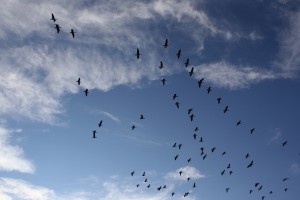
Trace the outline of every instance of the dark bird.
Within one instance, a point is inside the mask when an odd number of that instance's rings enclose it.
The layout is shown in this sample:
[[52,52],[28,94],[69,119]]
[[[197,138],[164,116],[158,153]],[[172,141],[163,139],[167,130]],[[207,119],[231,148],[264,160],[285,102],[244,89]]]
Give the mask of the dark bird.
[[184,62],[186,68],[187,66],[188,68],[189,63],[189,59],[188,57],[185,63]]
[[283,147],[287,145],[287,139],[286,141],[282,143],[282,145]]
[[98,123],[98,127],[99,127],[103,126],[103,120],[102,120]]
[[177,102],[175,104],[178,109],[179,109],[179,104],[181,103]]
[[194,72],[194,67],[192,67],[189,73],[189,76],[192,76]]
[[285,181],[289,180],[289,178],[284,178],[283,181]]
[[139,59],[141,54],[140,53],[139,49],[138,47],[135,55],[137,58],[138,59]]
[[176,193],[172,192],[171,196],[174,196],[175,194]]
[[228,154],[224,151],[222,154],[223,157],[225,154]]
[[168,187],[165,185],[162,187],[165,189]]
[[96,130],[94,130],[93,133],[93,138],[96,138]]
[[255,187],[256,187],[261,184],[257,182],[256,184],[255,182]]
[[272,190],[271,192],[270,190],[269,194],[273,194]]
[[178,97],[176,93],[174,93],[173,96],[173,100],[174,100]]
[[221,173],[221,175],[224,175],[225,171],[224,169]]
[[58,24],[55,24],[55,27],[57,31],[57,33],[59,33],[61,28]]
[[190,158],[186,161],[189,162],[191,161],[191,158]]
[[204,80],[204,78],[203,78],[199,80],[198,83],[198,87],[201,88],[201,86]]
[[265,196],[262,196],[261,199],[264,200]]
[[181,54],[181,50],[180,48],[177,54],[176,53],[178,60],[180,58]]
[[139,187],[139,184],[137,184],[136,187]]
[[226,192],[229,192],[230,188],[226,188]]
[[75,37],[75,33],[77,33],[72,29],[71,28],[71,32],[70,32],[73,38]]
[[206,153],[203,157],[203,160],[205,160],[207,156],[207,155]]
[[166,48],[169,46],[168,43],[168,39],[166,39],[164,44],[163,47]]
[[255,130],[255,128],[253,128],[250,130],[250,134],[254,134],[253,133]]
[[198,131],[198,127],[195,127],[194,131],[197,132]]
[[174,158],[174,160],[177,160],[178,156],[178,153]]
[[227,105],[223,111],[225,114],[228,110],[228,107]]
[[214,152],[216,149],[216,147],[213,147],[211,150],[211,152]]
[[218,104],[220,104],[222,99],[223,98],[219,97],[217,99]]
[[199,142],[203,142],[203,137],[200,137],[200,138]]
[[145,172],[143,172],[142,176],[145,176]]
[[133,131],[136,127],[135,125],[132,125],[131,129],[132,128]]
[[161,80],[162,84],[165,85],[166,79],[164,78],[162,79]]
[[262,185],[257,189],[260,190],[261,190],[263,186]]
[[160,65],[159,68],[162,69],[163,67],[163,63],[164,62],[160,61]]
[[232,175],[233,171],[230,171],[229,174]]
[[54,16],[53,12],[52,15],[52,16],[50,20],[53,20],[53,22],[56,22],[57,20]]
[[193,108],[189,108],[188,111],[188,115],[190,115],[193,110]]
[[211,87],[208,87],[207,90],[207,94],[208,94],[212,91]]
[[148,184],[147,188],[150,188],[150,184]]
[[161,186],[156,189],[159,191],[160,191],[162,187],[163,186]]
[[246,154],[246,159],[250,157],[249,153]]
[[251,194],[253,191],[254,190],[250,190],[249,193]]
[[193,114],[189,116],[191,121],[192,122],[194,118],[194,114]]
[[231,164],[229,163],[227,167],[227,169],[231,168]]
[[182,144],[180,144],[179,143],[178,148],[181,149]]
[[132,171],[131,174],[131,176],[133,176],[135,172],[136,171]]
[[189,177],[188,176],[187,181],[190,181],[191,178]]
[[176,141],[173,146],[173,148],[176,147]]
[[284,191],[287,192],[288,188],[285,188]]
[[187,191],[184,195],[184,197],[186,197],[191,193],[188,192]]
[[80,85],[81,79],[79,77],[77,81],[75,81],[79,84],[77,85]]
[[253,159],[247,167],[248,168],[252,167],[253,165]]
[[204,154],[204,148],[202,146],[200,149],[202,154],[200,155]]
[[148,181],[147,178],[143,181],[146,182]]
[[86,96],[87,96],[89,92],[87,88],[84,92]]
[[179,171],[180,176],[181,176],[183,172],[181,171]]
[[197,187],[196,186],[195,182],[194,181],[193,188]]
[[197,136],[197,134],[195,132],[193,135],[194,140],[196,140]]
[[241,124],[241,120],[239,120],[236,124],[236,126],[239,126]]
[[143,115],[141,113],[140,118],[141,120],[145,119]]

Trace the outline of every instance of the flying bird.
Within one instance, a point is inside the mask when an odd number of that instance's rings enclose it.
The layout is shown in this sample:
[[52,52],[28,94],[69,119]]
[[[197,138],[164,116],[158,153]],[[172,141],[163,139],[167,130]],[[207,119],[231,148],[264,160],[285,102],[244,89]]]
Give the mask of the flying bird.
[[287,192],[288,188],[285,188],[284,191]]
[[221,173],[221,175],[224,175],[225,171],[224,169]]
[[263,186],[262,185],[257,189],[260,190],[261,190]]
[[94,130],[93,133],[93,138],[96,138],[96,130]]
[[141,121],[143,119],[145,119],[143,115],[141,113],[140,117]]
[[203,78],[199,80],[198,83],[198,87],[201,88],[201,86],[204,80],[204,78]]
[[264,200],[265,196],[262,196],[261,199]]
[[248,152],[246,155],[246,159],[250,157],[250,154]]
[[150,188],[150,184],[148,184],[147,188]]
[[139,187],[139,184],[137,184],[136,187]]
[[227,167],[227,169],[231,168],[231,164],[229,163]]
[[195,132],[193,135],[194,140],[196,140],[197,136],[197,134]]
[[253,159],[247,167],[248,168],[252,167],[253,165]]
[[200,138],[199,142],[203,142],[203,137],[200,137]]
[[77,81],[75,81],[79,84],[77,85],[80,85],[81,79],[79,77]]
[[132,125],[131,129],[132,128],[133,131],[136,127],[135,125]]
[[178,153],[174,158],[174,160],[177,160],[178,156]]
[[192,76],[194,72],[194,67],[192,67],[189,73],[189,76]]
[[189,116],[191,121],[193,121],[194,117],[195,117],[193,113],[192,115]]
[[258,182],[256,184],[255,182],[255,187],[256,187],[261,184]]
[[194,132],[198,131],[198,127],[195,127],[194,131],[196,131]]
[[241,124],[241,120],[239,120],[236,124],[236,126],[239,126]]
[[286,141],[282,143],[283,148],[285,146],[286,146],[288,141],[286,139]]
[[225,114],[228,110],[228,107],[227,105],[223,111]]
[[176,141],[173,146],[173,148],[176,147]]
[[61,28],[58,24],[55,24],[55,27],[57,31],[57,33],[59,33]]
[[250,134],[254,134],[253,133],[255,130],[255,128],[253,128],[250,130]]
[[207,94],[209,94],[212,90],[210,86],[207,88]]
[[159,191],[160,191],[162,187],[163,186],[161,186],[156,189]]
[[75,33],[77,33],[72,29],[71,28],[71,32],[70,32],[73,38],[75,37]]
[[230,171],[229,174],[232,175],[233,171]]
[[103,120],[102,120],[98,123],[98,127],[99,127],[103,126]]
[[188,67],[189,63],[189,59],[188,57],[185,63],[184,62],[186,69]]
[[197,187],[196,186],[195,182],[194,181],[193,188]]
[[186,161],[189,162],[191,161],[191,158],[190,158]]
[[133,176],[135,172],[136,171],[132,171],[131,174],[131,176]]
[[57,20],[54,16],[53,12],[51,15],[52,15],[51,19],[49,19],[54,21],[52,22],[56,22]]
[[89,92],[87,88],[84,92],[86,96],[87,96]]
[[179,104],[181,103],[177,102],[175,104],[178,109],[179,109]]
[[164,44],[163,47],[166,48],[169,46],[168,43],[168,39],[166,39]]
[[176,93],[174,93],[173,96],[173,100],[174,100],[178,97]]
[[180,58],[181,54],[181,50],[180,48],[177,54],[176,53],[178,60]]
[[224,151],[222,154],[223,157],[225,154],[228,154]]
[[171,196],[174,196],[176,194],[173,192],[172,191]]
[[289,180],[289,178],[285,178],[281,181],[285,181]]
[[179,143],[178,148],[181,149],[182,144],[180,144]]
[[211,152],[214,152],[216,148],[217,147],[213,147],[211,150]]
[[148,182],[147,177],[144,181],[144,182]]
[[165,85],[166,79],[164,78],[162,79],[161,80],[162,84]]
[[218,104],[220,104],[220,103],[222,99],[223,98],[219,97],[217,99]]
[[203,157],[203,160],[205,160],[207,156],[207,155],[206,153]]
[[181,171],[179,171],[180,176],[181,176],[183,172]]
[[187,181],[190,181],[191,178],[189,177],[188,176]]
[[254,190],[250,190],[249,193],[251,194],[253,191]]
[[164,62],[160,61],[160,65],[159,68],[162,69],[163,67],[163,63]]
[[193,108],[189,108],[188,111],[188,115],[190,115],[193,110]]
[[226,192],[229,192],[230,188],[226,188]]
[[145,176],[145,172],[143,172],[142,176]]
[[185,192],[184,197],[187,197],[190,193],[189,192]]
[[138,59],[139,59],[141,54],[140,53],[139,49],[138,47],[135,55],[137,58]]

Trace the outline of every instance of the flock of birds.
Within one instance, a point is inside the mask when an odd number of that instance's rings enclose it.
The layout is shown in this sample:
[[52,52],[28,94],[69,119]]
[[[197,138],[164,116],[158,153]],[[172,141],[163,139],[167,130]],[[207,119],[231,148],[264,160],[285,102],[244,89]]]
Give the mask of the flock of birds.
[[[253,193],[255,188],[258,191],[262,190],[263,186],[260,182],[256,182],[249,190],[249,194]],[[231,163],[229,163],[224,170],[221,171],[220,174],[222,176],[228,171],[229,176],[233,174]],[[254,164],[254,160],[250,160],[250,154],[246,152],[245,159],[250,161],[245,168],[251,168]],[[177,109],[181,108],[180,104],[177,100],[178,96],[175,92],[172,96],[172,98]],[[144,171],[141,176],[144,177],[144,183],[146,183],[146,187],[149,188],[151,187],[151,183],[149,181],[145,171]],[[190,121],[193,122],[195,116],[193,113],[193,108],[189,108],[187,111]],[[206,160],[208,153],[204,151],[204,147],[200,147],[202,160]],[[182,143],[175,142],[170,148],[175,148],[182,149],[183,145]],[[136,59],[140,59],[142,55],[138,47],[135,54]],[[197,134],[198,128],[197,125],[194,129],[193,139],[197,140],[198,135]],[[197,83],[199,88],[201,88],[205,78],[201,78]],[[161,185],[155,188],[159,191],[167,188],[167,185]],[[180,48],[176,54],[177,59],[180,59],[182,55],[182,51]],[[191,67],[188,73],[190,77],[194,75],[194,67]],[[162,46],[168,49],[169,45],[168,39],[166,39]],[[185,68],[188,68],[190,64],[189,58],[187,58],[184,64]],[[57,24],[55,24],[55,28],[58,34],[61,31],[61,27]],[[229,112],[229,107],[230,106],[226,105],[223,110],[223,114]],[[214,145],[208,152],[214,153],[217,149]],[[96,135],[97,131],[93,129],[92,134],[92,138],[97,138]],[[166,78],[163,78],[160,80],[163,86],[166,85]],[[75,33],[74,29],[71,29],[70,33],[72,36],[72,38],[75,38]],[[212,92],[212,88],[209,86],[206,90],[208,95]],[[216,98],[217,104],[221,104],[222,100],[222,97]],[[254,127],[248,130],[251,135],[256,131]],[[98,128],[101,128],[103,125],[103,120],[100,120],[98,124]],[[163,61],[160,61],[159,69],[163,69],[164,67]],[[187,197],[191,193],[188,191],[183,193],[183,197]],[[239,127],[242,123],[241,119],[234,124]],[[80,77],[75,81],[79,86],[81,83],[81,79]],[[177,154],[172,158],[176,161],[181,155]],[[85,96],[88,96],[90,90],[86,89],[84,91]],[[57,20],[53,13],[51,19],[55,23]],[[287,181],[291,178],[285,177],[282,179],[282,183]],[[134,123],[131,127],[132,131],[138,127]],[[286,146],[288,141],[286,140],[282,142],[282,147]],[[182,170],[178,172],[179,177],[186,172]],[[196,188],[197,186],[196,182],[192,183],[191,188]],[[202,143],[204,142],[204,138],[200,136],[199,142]],[[228,153],[224,150],[221,154],[221,156],[224,156]],[[144,120],[145,118],[143,114],[140,115],[140,120]],[[225,192],[230,192],[230,187],[225,188]],[[261,196],[261,200],[263,200],[266,198],[266,194]],[[130,176],[135,176],[136,172],[132,171]],[[187,177],[187,181],[193,180],[193,177]],[[191,157],[187,159],[188,164],[192,161]],[[274,194],[271,189],[268,193],[270,195]],[[140,187],[142,183],[138,183],[135,187]],[[289,188],[285,187],[283,191],[287,192]],[[172,192],[169,196],[174,196],[176,192]]]

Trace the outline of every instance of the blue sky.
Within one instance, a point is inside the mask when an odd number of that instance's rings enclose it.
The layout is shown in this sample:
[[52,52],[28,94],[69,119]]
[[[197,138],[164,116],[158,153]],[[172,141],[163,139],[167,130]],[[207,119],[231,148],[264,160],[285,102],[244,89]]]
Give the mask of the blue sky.
[[[262,0],[244,1],[228,0],[220,1],[212,0],[186,1],[180,0],[132,1],[92,1],[54,1],[10,0],[0,6],[0,69],[0,200],[7,200],[70,200],[141,200],[188,199],[192,200],[235,199],[288,199],[295,200],[299,198],[300,172],[299,123],[300,81],[300,4],[299,0]],[[183,52],[179,60],[175,55],[180,48]],[[135,54],[138,47],[142,55],[137,60]],[[55,23],[61,27],[61,32],[56,34]],[[175,142],[182,145],[181,149],[172,147]],[[204,77],[201,89],[196,83]],[[163,48],[166,37],[170,47]],[[55,14],[56,22],[51,21],[51,13]],[[190,63],[187,69],[184,64],[189,57]],[[195,72],[191,77],[188,73],[193,67]],[[75,31],[75,39],[70,34],[71,28]],[[88,97],[83,93],[87,87],[89,91]],[[80,86],[75,82],[80,76],[81,82]],[[212,92],[207,94],[207,87],[212,87]],[[162,85],[162,78],[166,78],[166,84]],[[98,123],[103,120],[103,126],[99,128]],[[192,113],[188,114],[188,108],[193,108]],[[159,69],[161,60],[165,66]],[[179,96],[172,100],[174,92]],[[222,98],[221,103],[216,102],[218,97]],[[95,129],[97,138],[92,138]],[[227,105],[229,112],[223,112]],[[146,119],[139,119],[142,113]],[[190,121],[190,114],[196,117]],[[254,165],[247,168],[252,160]],[[240,119],[241,125],[235,126]],[[175,105],[179,101],[179,110]],[[247,152],[251,156],[245,159]],[[156,189],[165,185],[160,191]],[[130,130],[134,124],[136,129]]]

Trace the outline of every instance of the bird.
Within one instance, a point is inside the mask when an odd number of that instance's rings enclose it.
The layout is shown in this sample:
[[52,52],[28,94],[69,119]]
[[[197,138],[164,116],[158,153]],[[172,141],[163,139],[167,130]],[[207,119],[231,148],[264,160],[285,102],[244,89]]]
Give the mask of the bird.
[[169,46],[168,43],[168,39],[166,39],[164,44],[163,47],[166,48]]
[[192,67],[189,73],[190,76],[192,76],[194,72],[194,67]]
[[77,81],[75,81],[79,84],[77,85],[80,85],[81,79],[79,77]]
[[193,135],[194,140],[196,140],[197,136],[197,134],[195,132]]
[[176,93],[174,93],[173,96],[173,100],[174,100],[178,97]]
[[135,125],[132,125],[131,129],[132,128],[133,131],[136,127]]
[[141,121],[143,119],[145,119],[143,115],[141,113],[140,117]]
[[250,190],[249,193],[251,194],[253,191],[254,190]]
[[164,78],[162,79],[161,80],[162,84],[165,85],[166,79]]
[[132,171],[131,174],[131,176],[133,176],[135,172],[136,171]]
[[250,134],[254,134],[253,133],[255,130],[255,128],[253,128],[250,130]]
[[162,69],[163,67],[163,63],[164,62],[160,61],[160,65],[159,68]]
[[186,161],[189,162],[191,161],[191,158],[190,158]]
[[188,176],[187,181],[190,181],[191,178],[189,177]]
[[285,181],[289,180],[289,178],[285,178],[281,181]]
[[255,182],[255,187],[256,187],[261,184],[258,182],[256,184]]
[[147,188],[150,188],[150,184],[149,185],[148,183]]
[[193,113],[192,115],[189,116],[191,121],[193,121],[194,117],[195,117]]
[[223,111],[225,114],[228,110],[228,107],[227,105]]
[[219,97],[217,99],[218,104],[220,104],[220,103],[222,99],[223,98]]
[[269,194],[273,194],[273,191],[270,191]]
[[250,154],[248,152],[246,155],[246,159],[250,157]]
[[201,88],[201,86],[204,80],[204,78],[203,78],[199,80],[198,83],[198,87]]
[[260,190],[261,190],[263,186],[262,185],[257,189]]
[[225,154],[228,154],[224,151],[222,154],[223,157]]
[[203,160],[205,160],[207,156],[207,155],[206,153],[203,157]]
[[216,148],[217,147],[213,147],[211,150],[211,152],[214,152]]
[[136,187],[139,187],[139,184],[137,184]]
[[173,146],[173,148],[176,147],[176,141]]
[[205,154],[204,153],[204,148],[202,147],[200,148],[201,152],[201,155]]
[[260,197],[263,199],[261,200],[264,200],[265,196]]
[[189,108],[188,111],[188,115],[190,115],[193,110],[193,108]]
[[174,160],[177,160],[178,156],[178,153],[174,158]]
[[57,31],[57,33],[59,33],[61,28],[58,24],[55,24],[55,27]]
[[287,145],[287,140],[283,142],[282,145],[283,147]]
[[177,54],[176,53],[178,60],[180,58],[181,54],[181,50],[180,48]]
[[230,171],[229,174],[232,175],[233,171]]
[[181,149],[182,144],[180,144],[179,143],[178,148]]
[[142,176],[145,176],[145,172],[143,172]]
[[207,88],[207,94],[209,94],[212,90],[210,86]]
[[98,127],[99,127],[103,126],[103,120],[102,120],[98,123]]
[[171,196],[174,196],[176,194],[173,192],[172,191]]
[[161,186],[156,189],[159,191],[160,191],[162,187],[163,186]]
[[54,21],[52,22],[56,22],[57,20],[54,16],[53,12],[51,15],[52,15],[51,19],[49,19]]
[[93,138],[96,138],[96,130],[94,130],[93,133]]
[[226,188],[226,192],[229,192],[230,188]]
[[231,164],[229,163],[227,167],[227,169],[231,168]]
[[196,186],[195,182],[194,181],[193,188],[197,187]]
[[284,191],[287,192],[288,188],[285,188]]
[[195,132],[198,131],[198,127],[196,126],[194,130]]
[[203,142],[203,137],[200,137],[200,138],[199,142]]
[[248,168],[252,167],[253,165],[253,159],[247,167]]
[[77,33],[72,29],[71,28],[71,32],[70,32],[73,38],[75,37],[75,33]]
[[181,103],[177,102],[175,104],[178,109],[179,109],[179,104]]
[[179,171],[180,176],[181,176],[183,172],[181,171]]
[[184,197],[188,196],[190,193],[189,192],[185,192]]
[[143,181],[146,182],[148,181],[147,178]]
[[224,169],[221,173],[221,175],[224,175],[225,171]]
[[236,124],[236,126],[239,126],[241,124],[241,120],[239,120]]
[[140,53],[139,49],[138,47],[135,55],[137,58],[138,59],[139,59],[141,54]]
[[168,187],[165,185],[162,187],[165,189]]
[[189,59],[188,57],[185,63],[184,62],[186,68],[187,66],[188,68],[189,63]]
[[87,96],[89,92],[87,88],[84,92],[86,96]]

